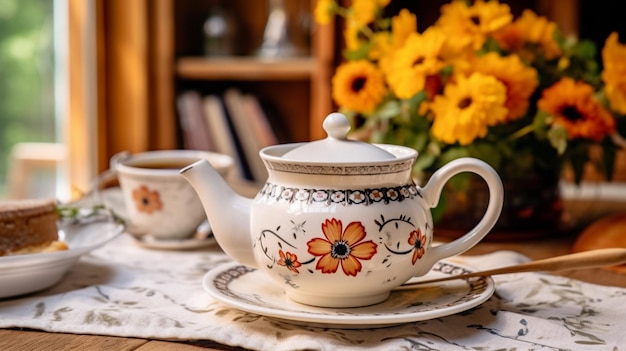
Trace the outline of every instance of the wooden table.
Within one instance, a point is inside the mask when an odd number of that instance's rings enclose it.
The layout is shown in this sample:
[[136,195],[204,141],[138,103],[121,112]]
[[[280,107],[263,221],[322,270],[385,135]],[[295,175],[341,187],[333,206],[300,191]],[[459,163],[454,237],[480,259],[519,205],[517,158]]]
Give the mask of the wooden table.
[[[28,330],[0,330],[0,349],[4,351],[15,350],[85,350],[88,345],[89,350],[165,350],[175,349],[184,351],[201,350],[244,350],[242,349],[218,344],[212,341],[182,341],[172,342],[131,338],[53,333]],[[512,250],[520,252],[534,259],[544,258],[568,253],[575,236],[568,236],[559,238],[518,242],[485,242],[478,245],[466,254],[471,255],[483,254],[499,250]],[[626,276],[603,269],[589,269],[584,270],[557,272],[555,274],[569,277],[592,283],[615,286],[626,287]]]
[[[174,349],[183,351],[202,350],[243,350],[245,349],[222,345],[212,341],[186,341],[182,340],[166,341],[106,336],[65,334],[61,333],[52,333],[30,330],[14,330],[0,329],[0,350],[6,351],[37,350],[100,350],[170,350]],[[498,242],[482,242],[467,252],[466,255],[479,255],[501,250],[511,250],[519,252],[533,259],[540,259],[570,253],[570,249],[578,233],[573,233],[566,236],[530,240],[526,241]],[[599,268],[583,270],[556,272],[553,274],[569,277],[583,281],[596,284],[622,287],[626,288],[626,275]],[[570,203],[570,208],[573,212],[584,211],[586,216],[622,211],[623,203],[615,204],[594,204],[592,212],[588,203]]]

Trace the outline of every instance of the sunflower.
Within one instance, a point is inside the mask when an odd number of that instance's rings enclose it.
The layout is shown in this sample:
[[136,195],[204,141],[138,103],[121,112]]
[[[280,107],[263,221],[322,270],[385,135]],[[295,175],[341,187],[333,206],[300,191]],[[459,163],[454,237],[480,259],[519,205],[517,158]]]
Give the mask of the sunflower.
[[163,205],[161,201],[159,192],[157,190],[151,191],[146,185],[141,185],[140,187],[133,190],[132,195],[135,206],[138,212],[143,212],[149,214],[156,212],[161,210]]
[[431,106],[434,116],[434,121],[432,127],[432,132],[434,136],[444,142],[451,144],[458,142],[462,145],[468,145],[477,138],[484,137],[487,133],[488,127],[504,121],[508,112],[505,106],[506,98],[506,87],[494,77],[478,73],[474,73],[467,78],[463,76],[458,76],[456,82],[447,84],[444,90],[444,94],[436,96]]
[[534,68],[526,66],[517,55],[512,55],[503,57],[493,52],[491,52],[478,58],[474,71],[493,76],[505,85],[507,94],[505,106],[508,110],[507,121],[517,120],[525,114],[529,106],[530,98],[538,84],[537,72]]
[[361,242],[366,236],[365,229],[360,222],[350,222],[343,232],[341,220],[333,219],[325,221],[322,225],[322,229],[325,239],[321,238],[314,238],[307,243],[309,253],[315,256],[322,256],[317,263],[316,268],[324,273],[335,273],[340,263],[344,274],[350,276],[355,276],[362,270],[362,265],[359,260],[369,260],[377,253],[377,245],[372,240]]
[[299,273],[298,269],[296,269],[302,265],[298,260],[297,255],[287,252],[286,253],[281,250],[279,250],[279,256],[280,258],[277,263],[278,265],[283,266],[296,273]]
[[594,91],[592,86],[583,82],[575,81],[570,78],[563,78],[545,90],[537,104],[539,108],[554,117],[553,124],[563,127],[566,131],[569,139],[583,138],[598,141],[611,134],[615,131],[615,120],[611,113],[598,102],[593,96]]
[[483,45],[488,35],[498,30],[512,22],[513,18],[509,6],[505,4],[501,4],[496,1],[487,1],[477,0],[473,6],[468,6],[462,1],[454,1],[441,7],[441,15],[436,25],[443,29],[446,34],[453,38],[462,46],[468,45],[475,50],[480,49]]
[[363,60],[346,62],[338,67],[332,81],[332,92],[334,100],[341,106],[345,108],[364,113],[372,112],[383,99],[386,92],[383,75],[377,67],[369,61]]
[[396,96],[401,99],[406,99],[410,98],[423,89],[425,85],[427,76],[437,74],[443,68],[444,64],[441,60],[439,54],[444,44],[445,36],[439,30],[433,29],[429,29],[422,34],[413,33],[406,41],[404,46],[395,53],[390,64],[385,70],[388,84]]
[[494,38],[503,49],[508,51],[517,53],[523,58],[529,60],[535,60],[534,54],[528,48],[529,43],[542,49],[544,57],[549,60],[556,58],[562,54],[562,51],[554,36],[558,33],[556,23],[550,21],[544,17],[536,15],[533,11],[526,9],[518,19],[501,31],[494,33]]
[[[340,111],[348,114],[353,124],[352,137],[376,143],[401,144],[417,150],[421,155],[413,170],[416,175],[431,173],[446,161],[465,155],[486,160],[507,179],[516,178],[518,165],[522,173],[538,171],[559,173],[565,164],[572,164],[576,181],[580,181],[587,162],[586,149],[592,143],[607,151],[602,159],[591,162],[609,179],[615,163],[616,150],[626,144],[619,135],[626,112],[626,49],[615,32],[607,38],[600,63],[593,57],[594,43],[563,37],[556,23],[527,8],[514,15],[503,0],[451,0],[440,6],[440,15],[431,26],[418,29],[417,17],[407,8],[400,8],[396,16],[386,16],[397,8],[385,9],[390,0],[334,0],[334,14],[345,19],[345,59],[332,80],[333,100]],[[581,80],[592,86],[593,92],[572,83],[554,86],[554,90],[572,96],[562,96],[549,90],[543,95],[542,110],[537,103],[544,91],[563,77]],[[551,146],[556,153],[544,152]]]
[[602,75],[602,79],[605,83],[605,91],[610,104],[611,108],[621,114],[626,114],[626,46],[619,43],[618,33],[614,32],[609,35],[602,51],[602,57],[604,68]]

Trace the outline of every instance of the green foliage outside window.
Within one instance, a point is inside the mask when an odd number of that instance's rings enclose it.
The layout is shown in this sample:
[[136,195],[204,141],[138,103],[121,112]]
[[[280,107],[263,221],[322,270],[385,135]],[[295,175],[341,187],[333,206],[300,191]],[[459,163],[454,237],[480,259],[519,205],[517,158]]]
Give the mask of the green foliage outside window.
[[39,142],[47,142],[54,141],[56,136],[54,110],[54,81],[53,38],[53,0],[0,0],[0,196],[6,192],[5,187],[9,155],[12,145],[20,141]]

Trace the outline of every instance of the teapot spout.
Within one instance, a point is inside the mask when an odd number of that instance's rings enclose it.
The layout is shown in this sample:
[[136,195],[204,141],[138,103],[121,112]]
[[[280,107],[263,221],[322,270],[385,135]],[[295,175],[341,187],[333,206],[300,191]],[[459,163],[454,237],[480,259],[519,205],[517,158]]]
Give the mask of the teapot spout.
[[257,266],[254,257],[252,247],[252,241],[250,233],[250,217],[252,200],[237,194],[207,160],[203,159],[183,168],[180,172],[192,186],[198,194],[203,206],[217,242],[227,255],[242,264],[253,268]]

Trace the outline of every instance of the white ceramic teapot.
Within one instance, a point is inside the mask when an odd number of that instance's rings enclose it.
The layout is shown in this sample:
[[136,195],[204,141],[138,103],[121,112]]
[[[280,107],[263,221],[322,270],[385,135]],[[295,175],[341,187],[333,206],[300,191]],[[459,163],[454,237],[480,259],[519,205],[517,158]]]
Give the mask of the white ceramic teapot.
[[[265,148],[259,152],[268,170],[268,180],[254,199],[245,198],[235,193],[207,161],[202,160],[180,170],[199,194],[219,245],[232,258],[242,264],[262,270],[296,302],[325,307],[353,307],[374,304],[385,300],[393,289],[414,276],[425,275],[438,260],[465,252],[479,242],[495,224],[502,208],[503,188],[499,176],[489,165],[477,159],[465,158],[454,160],[434,173],[425,187],[419,188],[412,180],[411,173],[418,152],[403,146],[370,144],[345,138],[351,126],[344,115],[335,112],[326,118],[323,125],[329,137],[314,142],[277,145]],[[489,204],[481,221],[465,235],[449,243],[433,246],[433,222],[430,209],[437,204],[444,185],[453,175],[462,172],[474,172],[486,181],[490,194]]]

